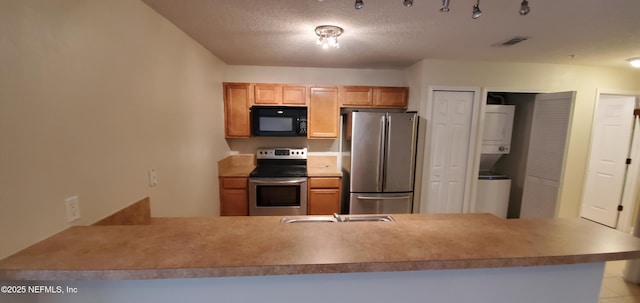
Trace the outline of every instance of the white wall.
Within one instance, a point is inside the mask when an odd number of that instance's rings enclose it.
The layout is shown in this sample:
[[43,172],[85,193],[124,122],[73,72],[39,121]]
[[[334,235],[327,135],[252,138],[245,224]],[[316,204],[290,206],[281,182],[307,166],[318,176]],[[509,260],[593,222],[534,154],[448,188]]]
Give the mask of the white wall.
[[[432,60],[423,60],[412,67],[413,69],[418,64],[422,71],[422,75],[412,77],[422,77],[422,87],[435,86],[452,86],[488,88],[492,91],[527,91],[536,92],[577,91],[574,113],[569,136],[568,155],[565,165],[564,176],[564,182],[561,188],[559,213],[560,217],[578,217],[584,177],[587,161],[586,156],[589,145],[592,118],[596,96],[597,89],[625,90],[640,90],[640,71],[629,68],[607,68],[583,66],[548,64],[519,63],[477,62]],[[427,106],[427,96],[422,97],[420,108]]]
[[228,82],[241,82],[274,83],[328,85],[353,85],[406,86],[405,70],[352,69],[334,68],[315,68],[293,67],[274,67],[252,66],[228,66],[224,79]]
[[[79,195],[81,218],[76,224],[89,224],[146,196],[151,196],[153,216],[197,216],[218,214],[217,161],[229,153],[229,148],[224,144],[222,124],[223,117],[221,85],[225,64],[141,1],[119,0],[104,1],[98,0],[69,1],[61,0],[0,1],[0,155],[0,259],[69,226],[65,218],[64,198]],[[147,171],[151,167],[157,169],[159,186],[148,188]]]

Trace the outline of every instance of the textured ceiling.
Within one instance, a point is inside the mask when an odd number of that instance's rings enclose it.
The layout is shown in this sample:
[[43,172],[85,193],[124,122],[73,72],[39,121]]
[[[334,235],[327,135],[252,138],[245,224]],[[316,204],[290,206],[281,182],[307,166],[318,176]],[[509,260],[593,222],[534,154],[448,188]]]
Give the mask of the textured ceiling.
[[[423,59],[467,60],[554,63],[620,67],[629,65],[624,60],[633,57],[640,57],[640,0],[530,0],[531,14],[524,16],[519,15],[520,0],[482,0],[480,5],[483,15],[475,20],[470,17],[474,0],[451,0],[449,13],[441,13],[441,0],[414,0],[414,6],[409,8],[402,5],[403,0],[364,0],[365,6],[362,10],[354,10],[354,0],[142,0],[176,25],[229,65],[368,68],[403,68]],[[339,39],[341,47],[337,49],[323,49],[315,45],[314,27],[326,24],[339,25],[346,31]],[[497,47],[493,45],[515,36],[525,36],[531,39],[510,47]]]

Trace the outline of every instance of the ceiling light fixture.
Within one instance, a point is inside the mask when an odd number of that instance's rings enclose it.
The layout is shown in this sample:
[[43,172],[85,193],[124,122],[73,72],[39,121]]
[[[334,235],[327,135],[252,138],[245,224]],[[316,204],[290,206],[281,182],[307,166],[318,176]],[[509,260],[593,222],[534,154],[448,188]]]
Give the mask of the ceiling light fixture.
[[636,68],[640,68],[640,57],[636,57],[638,58],[632,58],[627,60],[630,64],[632,67]]
[[356,0],[354,5],[355,9],[359,9],[358,10],[363,8],[364,6],[363,0]]
[[450,9],[449,8],[450,0],[442,0],[442,8],[439,10],[442,12],[449,12]]
[[472,15],[472,19],[476,19],[480,17],[482,14],[481,10],[479,8],[479,0],[477,0],[476,4],[473,7]]
[[520,6],[519,14],[525,16],[523,15],[527,15],[530,11],[530,8],[527,0],[523,0],[521,3],[521,8]]
[[324,49],[326,49],[330,47],[339,48],[340,46],[338,41],[338,37],[344,32],[342,28],[337,26],[331,25],[324,25],[316,27],[315,32],[318,36],[318,40],[317,40],[316,44]]
[[413,0],[404,0],[403,3],[403,5],[407,7],[411,7],[413,4]]

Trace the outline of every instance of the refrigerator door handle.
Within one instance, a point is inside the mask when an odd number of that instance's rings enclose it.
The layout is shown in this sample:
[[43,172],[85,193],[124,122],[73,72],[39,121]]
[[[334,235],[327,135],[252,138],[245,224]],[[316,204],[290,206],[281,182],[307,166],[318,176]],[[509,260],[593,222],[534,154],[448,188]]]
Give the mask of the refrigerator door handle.
[[406,199],[410,199],[411,197],[411,195],[407,195],[403,196],[395,196],[391,197],[371,196],[358,196],[356,197],[360,200],[393,200]]
[[378,153],[379,159],[378,158],[377,180],[377,184],[376,188],[378,192],[381,192],[383,187],[384,165],[384,155],[385,135],[386,131],[385,122],[385,115],[380,120],[381,131],[380,132],[380,137],[378,149]]

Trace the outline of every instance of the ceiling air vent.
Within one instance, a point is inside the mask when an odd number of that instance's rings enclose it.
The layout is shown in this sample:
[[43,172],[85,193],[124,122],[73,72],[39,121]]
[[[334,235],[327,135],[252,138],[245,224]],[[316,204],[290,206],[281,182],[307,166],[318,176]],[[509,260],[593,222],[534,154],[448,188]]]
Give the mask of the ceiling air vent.
[[494,46],[503,47],[513,46],[514,45],[527,40],[529,39],[528,37],[516,36],[505,41],[494,44]]

